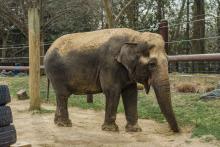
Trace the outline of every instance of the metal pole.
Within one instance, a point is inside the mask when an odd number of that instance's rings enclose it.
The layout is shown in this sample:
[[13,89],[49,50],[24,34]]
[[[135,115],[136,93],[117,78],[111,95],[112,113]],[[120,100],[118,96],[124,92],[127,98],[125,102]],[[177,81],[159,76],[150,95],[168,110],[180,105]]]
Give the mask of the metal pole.
[[169,56],[168,58],[170,63],[171,62],[186,61],[220,61],[220,53],[216,53],[214,54],[199,54],[185,55],[181,55]]

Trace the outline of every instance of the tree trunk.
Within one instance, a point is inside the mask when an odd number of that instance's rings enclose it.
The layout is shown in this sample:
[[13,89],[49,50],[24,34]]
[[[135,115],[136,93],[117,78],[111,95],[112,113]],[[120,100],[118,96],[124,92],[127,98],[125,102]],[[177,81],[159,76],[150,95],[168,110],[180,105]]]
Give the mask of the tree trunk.
[[107,18],[107,24],[108,28],[113,28],[114,26],[114,21],[113,23],[114,19],[113,21],[112,7],[110,3],[110,0],[103,0],[103,3],[105,11]]
[[[193,9],[193,39],[205,38],[205,7],[204,0],[194,0]],[[205,40],[195,40],[197,41],[192,41],[192,53],[201,53],[199,54],[205,53]]]
[[126,13],[128,21],[128,26],[131,28],[135,29],[137,26],[137,24],[136,24],[138,21],[138,2],[136,1],[126,0],[125,2],[128,4],[132,2],[132,5],[131,3],[128,7],[127,5]]
[[[191,1],[187,0],[187,7],[186,5],[187,9],[187,15],[186,13],[187,17],[187,21],[188,23],[186,25],[186,30],[185,35],[187,40],[190,40],[190,26],[189,22],[190,12],[189,13],[190,7],[190,2]],[[183,66],[187,67],[187,72],[186,70],[187,73],[192,72],[191,68],[192,69],[191,63],[188,62]],[[186,51],[185,54],[190,54],[191,44],[190,42],[185,42],[187,43],[186,47]]]
[[[2,44],[3,48],[7,46],[7,43],[9,35],[9,31],[8,30],[3,38],[2,36]],[[7,50],[5,49],[3,49],[1,53],[2,53],[2,59],[3,57],[2,62],[6,61],[5,60],[4,58],[6,58],[6,56]]]
[[156,16],[159,23],[162,19],[164,19],[165,18],[164,11],[163,12],[164,8],[164,2],[162,0],[158,0],[156,1],[157,3],[157,12]]
[[[205,40],[203,39],[199,40],[200,38],[204,38],[205,36],[205,7],[204,0],[194,0],[193,9],[193,33],[192,38],[195,39],[199,39],[197,40],[192,41],[192,53],[195,54],[201,54],[205,53]],[[196,63],[198,64],[193,63],[195,68],[193,69],[197,72],[201,72],[204,71],[204,64],[202,63]]]
[[[220,36],[220,18],[218,17],[217,18],[217,33],[218,35],[216,36]],[[217,48],[216,52],[219,53],[220,53],[220,45],[219,41],[220,43],[220,38],[218,38],[217,41]],[[217,16],[218,16],[220,16],[220,0],[217,0],[218,5],[217,12]],[[219,73],[220,71],[220,63],[218,63],[218,64],[217,72],[215,73]]]
[[[218,17],[217,20],[217,31],[219,37],[220,35],[220,18]],[[218,3],[217,16],[219,16],[220,16],[220,0],[217,1]],[[220,45],[219,41],[220,43],[220,38],[218,38],[217,43],[218,47],[217,48],[217,52],[220,53]]]
[[[188,23],[186,25],[186,30],[185,35],[187,40],[191,39],[190,38],[190,29],[189,18],[189,14],[190,16],[189,11],[190,2],[191,1],[187,0],[187,21]],[[187,46],[186,54],[189,54],[190,52],[190,42],[187,42],[188,45]]]
[[[180,10],[178,14],[177,23],[178,24],[180,23],[184,14],[184,11],[186,0],[183,0],[182,3]],[[177,38],[180,34],[179,35],[181,26],[182,25],[177,25],[177,27],[175,31],[175,36],[174,34],[175,37],[173,38]]]

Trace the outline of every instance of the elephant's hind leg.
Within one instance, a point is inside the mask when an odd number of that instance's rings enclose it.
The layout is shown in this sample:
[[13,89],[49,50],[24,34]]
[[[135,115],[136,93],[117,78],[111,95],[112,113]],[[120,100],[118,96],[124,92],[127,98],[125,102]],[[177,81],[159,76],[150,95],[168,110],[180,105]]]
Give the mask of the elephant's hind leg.
[[142,130],[138,124],[138,120],[137,105],[137,87],[136,83],[131,85],[122,91],[122,96],[125,112],[127,122],[126,129],[127,132],[138,132],[142,131]]
[[67,107],[68,103],[68,99],[69,95],[57,94],[56,97],[56,101],[57,105],[55,115],[54,121],[56,125],[66,127],[71,127],[72,125],[71,120],[69,118],[68,109]]

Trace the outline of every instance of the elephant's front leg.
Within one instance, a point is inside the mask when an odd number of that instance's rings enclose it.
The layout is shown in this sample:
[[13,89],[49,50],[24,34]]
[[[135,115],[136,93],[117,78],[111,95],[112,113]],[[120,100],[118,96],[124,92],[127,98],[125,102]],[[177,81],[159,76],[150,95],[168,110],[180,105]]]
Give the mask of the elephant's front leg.
[[127,121],[126,130],[128,132],[137,132],[142,131],[142,130],[138,124],[138,120],[137,105],[137,85],[138,84],[134,83],[122,91],[123,104],[124,104],[125,113]]
[[67,109],[68,97],[70,96],[62,95],[58,95],[57,93],[56,99],[57,105],[55,115],[54,121],[56,125],[66,127],[71,127],[72,125],[70,118],[69,120],[68,107]]
[[118,91],[116,90],[108,90],[104,92],[105,96],[106,96],[106,100],[105,117],[104,124],[102,126],[102,130],[107,131],[119,131],[117,124],[115,123],[117,110],[118,105],[120,97],[120,93],[115,91]]

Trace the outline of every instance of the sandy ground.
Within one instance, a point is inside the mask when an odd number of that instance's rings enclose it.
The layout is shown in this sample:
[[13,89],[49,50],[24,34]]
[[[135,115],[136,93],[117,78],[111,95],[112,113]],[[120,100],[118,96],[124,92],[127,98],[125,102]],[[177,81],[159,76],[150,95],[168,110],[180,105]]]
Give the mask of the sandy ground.
[[[58,127],[53,123],[54,113],[34,114],[34,115],[30,112],[27,111],[29,105],[29,101],[20,101],[14,100],[10,105],[12,109],[13,113],[14,120],[14,124],[17,130],[18,142],[24,142],[31,143],[33,147],[67,147],[65,146],[90,147],[214,147],[220,146],[220,142],[215,141],[208,142],[203,139],[191,138],[191,128],[182,128],[182,133],[178,134],[173,134],[168,128],[167,124],[160,124],[155,122],[151,120],[140,119],[139,123],[142,128],[143,132],[133,133],[126,133],[124,127],[126,123],[125,118],[123,114],[117,114],[117,123],[119,126],[120,132],[105,132],[101,130],[101,125],[103,121],[104,115],[104,111],[97,112],[92,110],[84,110],[77,108],[71,107],[70,109],[69,107],[70,117],[73,123],[73,127],[69,128]],[[50,110],[55,110],[55,106],[44,104],[43,107]]]

